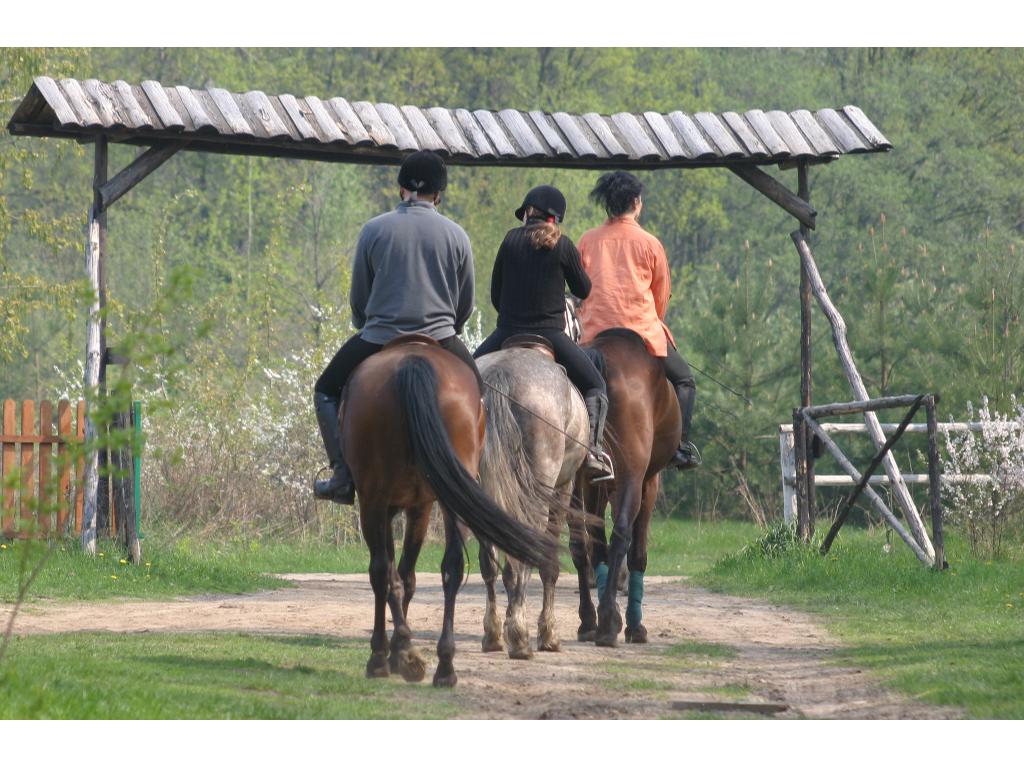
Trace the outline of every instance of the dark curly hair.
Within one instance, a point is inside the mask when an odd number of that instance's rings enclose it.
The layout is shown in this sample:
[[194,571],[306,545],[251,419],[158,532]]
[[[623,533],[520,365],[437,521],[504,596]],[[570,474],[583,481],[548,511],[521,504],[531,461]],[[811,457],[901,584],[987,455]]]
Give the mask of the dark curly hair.
[[609,217],[621,216],[632,209],[636,200],[644,192],[644,187],[641,181],[633,175],[623,170],[602,174],[589,196],[592,201],[603,206]]

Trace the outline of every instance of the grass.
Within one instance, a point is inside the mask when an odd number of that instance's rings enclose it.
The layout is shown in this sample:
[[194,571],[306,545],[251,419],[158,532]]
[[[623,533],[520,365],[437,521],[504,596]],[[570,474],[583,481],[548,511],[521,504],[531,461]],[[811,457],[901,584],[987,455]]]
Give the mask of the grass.
[[[316,572],[367,573],[370,553],[361,541],[341,546],[306,542],[239,540],[212,542],[185,538],[172,541],[151,531],[143,543],[144,566],[134,566],[120,562],[125,555],[109,541],[101,542],[97,557],[83,555],[75,541],[59,541],[31,590],[29,599],[72,600],[103,600],[119,598],[150,599],[215,592],[236,594],[288,586],[269,574]],[[648,574],[694,576],[722,556],[739,550],[758,530],[752,524],[732,523],[703,524],[676,520],[655,522],[651,532]],[[27,553],[29,562],[41,556],[43,544],[23,541],[5,542],[0,550],[0,601],[12,601],[18,591],[20,562]],[[420,571],[439,572],[443,548],[439,542],[428,542],[421,554],[417,566]],[[467,543],[469,571],[479,572],[477,543],[473,540]],[[564,573],[575,574],[568,553],[563,555]]]
[[815,548],[792,544],[775,549],[775,557],[764,555],[761,546],[724,558],[698,580],[711,588],[794,606],[823,616],[831,630],[847,644],[838,661],[873,670],[895,688],[932,704],[963,707],[972,718],[1024,718],[1024,569],[1019,558],[984,562],[972,558],[955,534],[946,540],[950,571],[938,573],[923,567],[897,539],[886,553],[884,534],[845,529],[830,554],[822,558]]
[[363,673],[367,650],[365,642],[327,637],[229,634],[178,634],[138,635],[75,633],[59,635],[16,637],[0,672],[0,719],[60,718],[65,719],[348,719],[446,718],[456,714],[449,692],[434,689],[429,681],[411,686],[396,675],[386,680],[366,680]]

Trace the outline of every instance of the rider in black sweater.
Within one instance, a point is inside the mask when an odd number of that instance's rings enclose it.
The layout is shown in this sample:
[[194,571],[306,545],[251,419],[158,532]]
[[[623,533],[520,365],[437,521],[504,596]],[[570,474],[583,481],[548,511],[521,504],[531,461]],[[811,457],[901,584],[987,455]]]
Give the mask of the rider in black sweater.
[[570,380],[583,394],[590,424],[590,448],[585,466],[596,482],[614,478],[610,459],[601,448],[608,405],[606,384],[590,359],[564,331],[565,291],[566,284],[575,297],[585,299],[591,291],[591,282],[582,266],[578,252],[572,240],[560,233],[558,225],[564,217],[567,202],[561,192],[553,186],[543,185],[530,190],[515,216],[525,224],[508,232],[499,250],[492,273],[491,292],[492,303],[499,313],[497,329],[474,351],[474,358],[499,350],[503,342],[511,336],[524,333],[539,335],[551,342],[557,360],[565,369]]

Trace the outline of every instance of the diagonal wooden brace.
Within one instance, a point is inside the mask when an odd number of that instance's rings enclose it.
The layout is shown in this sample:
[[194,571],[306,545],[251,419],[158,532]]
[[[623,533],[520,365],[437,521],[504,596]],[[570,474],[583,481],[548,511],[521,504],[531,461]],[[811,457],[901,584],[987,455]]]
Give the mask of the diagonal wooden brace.
[[99,187],[98,191],[102,210],[106,209],[164,163],[190,142],[184,141],[175,141],[155,145],[140,154],[126,167],[111,179]]

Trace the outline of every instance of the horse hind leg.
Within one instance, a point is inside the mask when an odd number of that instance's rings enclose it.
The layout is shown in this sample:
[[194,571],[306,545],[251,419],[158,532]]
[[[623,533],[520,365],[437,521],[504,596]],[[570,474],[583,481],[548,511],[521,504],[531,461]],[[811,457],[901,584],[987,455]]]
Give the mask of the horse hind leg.
[[462,580],[464,565],[463,542],[453,516],[445,509],[444,518],[446,545],[442,563],[442,576],[444,596],[444,614],[442,632],[437,645],[438,664],[433,680],[434,687],[454,687],[458,681],[453,662],[455,650],[454,633],[454,611],[456,597]]
[[614,522],[611,543],[609,549],[607,582],[598,607],[598,627],[595,642],[598,646],[615,647],[618,641],[618,635],[623,626],[622,617],[616,598],[619,590],[619,576],[632,540],[632,526],[639,512],[642,493],[639,483],[631,483],[623,476],[622,485],[615,490],[616,499],[613,504]]
[[[577,631],[577,639],[581,642],[594,642],[597,626],[597,617],[591,591],[592,587],[590,576],[592,572],[592,549],[587,527],[582,517],[572,516],[569,521],[570,537],[570,551],[574,566],[577,572],[579,591],[579,612],[580,624]],[[574,500],[580,503],[586,511],[593,513],[597,506],[596,497],[599,491],[591,486],[581,491],[581,486],[585,481],[578,479],[574,492]]]
[[[556,630],[554,609],[555,599],[555,589],[559,573],[559,563],[557,559],[553,559],[540,567],[540,576],[543,587],[543,601],[542,608],[538,621],[538,628],[537,651],[557,652],[561,650],[560,643]],[[557,536],[562,526],[564,513],[556,507],[549,510],[549,531],[553,536]],[[563,491],[560,495],[561,503],[567,504],[569,500],[569,493]]]
[[633,536],[627,559],[629,574],[628,595],[624,636],[627,643],[643,644],[648,642],[648,632],[642,621],[642,607],[644,587],[644,577],[647,565],[649,532],[650,522],[657,496],[659,483],[659,478],[656,474],[645,483],[639,514],[633,528]]
[[425,677],[426,663],[419,651],[412,644],[411,628],[408,623],[408,608],[416,587],[415,566],[429,523],[430,504],[424,507],[407,510],[407,522],[402,557],[397,570],[392,569],[391,576],[392,587],[389,599],[394,627],[389,662],[391,672],[400,674],[408,682],[419,682]]
[[385,611],[391,585],[390,575],[393,567],[391,558],[388,551],[387,539],[390,529],[386,510],[381,509],[379,514],[372,514],[368,504],[361,511],[363,532],[371,555],[369,574],[375,600],[374,626],[371,638],[371,655],[366,666],[366,676],[370,678],[387,677],[390,673],[388,658],[388,643],[385,624]]
[[526,620],[526,589],[529,576],[529,566],[507,556],[502,575],[508,599],[508,603],[504,625],[504,637],[509,658],[525,660],[532,658],[529,640],[529,632]]
[[504,650],[501,623],[498,616],[495,587],[498,571],[498,555],[494,546],[488,542],[480,540],[479,553],[481,575],[485,584],[486,594],[486,604],[483,624],[484,634],[482,641],[482,652],[498,652]]

